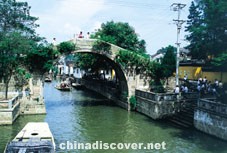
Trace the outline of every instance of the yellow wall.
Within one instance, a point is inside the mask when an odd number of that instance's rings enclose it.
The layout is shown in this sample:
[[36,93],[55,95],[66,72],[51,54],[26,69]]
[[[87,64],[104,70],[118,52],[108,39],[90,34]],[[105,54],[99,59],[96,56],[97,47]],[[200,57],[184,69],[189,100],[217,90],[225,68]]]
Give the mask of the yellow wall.
[[180,78],[184,78],[184,77],[187,73],[188,79],[196,80],[200,77],[202,77],[202,72],[201,68],[202,69],[201,67],[191,66],[180,66],[179,69],[179,76]]
[[179,76],[180,78],[184,78],[184,75],[188,74],[188,79],[196,80],[200,77],[202,77],[202,78],[206,76],[207,80],[212,82],[216,79],[220,81],[220,79],[223,83],[227,83],[227,72],[204,72],[202,71],[202,67],[198,66],[180,66],[179,69]]
[[203,72],[203,76],[205,77],[206,75],[207,79],[208,80],[212,82],[214,82],[215,79],[219,80],[220,82],[220,79],[223,83],[227,83],[227,72]]

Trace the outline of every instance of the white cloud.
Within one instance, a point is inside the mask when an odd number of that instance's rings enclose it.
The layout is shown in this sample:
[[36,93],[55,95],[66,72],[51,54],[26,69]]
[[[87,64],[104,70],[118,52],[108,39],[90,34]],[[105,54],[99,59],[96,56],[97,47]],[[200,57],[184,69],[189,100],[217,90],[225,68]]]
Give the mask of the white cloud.
[[96,21],[93,26],[92,29],[89,30],[97,30],[101,28],[101,26],[102,22]]
[[54,37],[58,37],[56,38],[61,41],[65,41],[65,39],[68,39],[80,31],[85,27],[90,28],[85,30],[89,30],[91,29],[93,25],[87,26],[89,21],[90,21],[95,14],[100,11],[104,8],[104,0],[88,1],[90,0],[62,0],[60,1],[55,1],[54,5],[50,5],[50,8],[47,10],[38,14],[36,14],[39,18],[38,24],[39,23],[41,27],[38,29],[38,33],[39,33],[50,40]]

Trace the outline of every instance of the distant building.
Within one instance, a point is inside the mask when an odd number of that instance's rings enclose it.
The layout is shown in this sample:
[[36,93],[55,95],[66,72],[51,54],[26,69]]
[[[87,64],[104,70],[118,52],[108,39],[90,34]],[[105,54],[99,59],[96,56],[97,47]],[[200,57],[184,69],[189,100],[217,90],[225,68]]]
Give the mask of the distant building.
[[163,58],[165,54],[163,53],[157,53],[155,54],[150,56],[150,57],[152,61],[157,61],[155,62],[161,63],[161,61]]
[[74,71],[73,76],[76,78],[82,78],[85,73],[85,71],[77,67],[74,67]]

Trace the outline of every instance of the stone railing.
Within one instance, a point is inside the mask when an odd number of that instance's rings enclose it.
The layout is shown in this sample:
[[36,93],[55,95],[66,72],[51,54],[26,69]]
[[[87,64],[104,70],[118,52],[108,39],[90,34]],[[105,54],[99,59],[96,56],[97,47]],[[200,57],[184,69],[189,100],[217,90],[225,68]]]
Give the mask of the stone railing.
[[218,114],[219,115],[227,118],[227,105],[225,104],[214,101],[214,99],[200,99],[199,101],[198,99],[197,108],[197,109],[201,109],[214,114]]
[[158,101],[176,101],[177,99],[181,100],[179,99],[191,100],[196,99],[196,101],[199,97],[199,94],[194,92],[184,93],[179,94],[171,93],[158,93],[150,92],[139,90],[137,89],[135,93],[135,95],[140,97],[155,101],[157,102]]
[[180,95],[173,93],[158,93],[136,90],[135,93],[136,101],[137,99],[136,106],[136,111],[137,111],[150,117],[154,119],[159,119],[164,118],[168,116],[170,116],[174,114],[180,110],[180,102],[178,96]]
[[136,90],[135,93],[135,95],[140,97],[148,99],[154,101],[158,102],[159,101],[176,101],[177,99],[178,94],[172,93],[157,93],[144,91],[140,90]]
[[[73,40],[77,48],[78,46],[78,49],[73,53],[79,52],[83,52],[83,51],[87,52],[88,51],[92,52],[92,48],[94,44],[98,39],[87,39],[81,38],[77,38]],[[102,41],[105,42],[103,43],[109,44],[111,48],[110,47],[111,54],[104,54],[111,59],[115,59],[116,56],[120,50],[122,50],[124,49],[120,47],[110,43]],[[103,40],[98,40],[101,41]]]
[[186,99],[184,100],[189,99],[191,100],[196,99],[196,101],[199,97],[199,93],[197,92],[190,92],[186,93],[181,93],[181,98]]
[[16,95],[11,95],[9,96],[14,96],[14,98],[7,100],[1,100],[0,103],[0,125],[5,125],[12,124],[19,115],[20,113],[20,107],[19,96],[18,94]]
[[76,38],[75,40],[74,38],[74,42],[77,48],[78,46],[80,50],[81,49],[89,49],[90,50],[91,49],[93,45],[96,40],[97,39],[88,39],[80,38]]
[[14,106],[15,105],[17,104],[19,97],[19,95],[15,95],[14,97],[8,100],[1,100],[0,103],[0,109],[12,109]]

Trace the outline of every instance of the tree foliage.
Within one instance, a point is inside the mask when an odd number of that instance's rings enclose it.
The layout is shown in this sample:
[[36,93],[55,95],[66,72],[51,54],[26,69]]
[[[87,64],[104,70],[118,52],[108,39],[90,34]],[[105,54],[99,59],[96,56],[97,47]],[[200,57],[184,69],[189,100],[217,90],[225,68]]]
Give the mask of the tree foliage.
[[135,68],[136,72],[142,74],[143,74],[152,79],[151,84],[152,87],[154,92],[164,92],[163,85],[162,87],[161,80],[165,77],[164,74],[164,68],[161,64],[154,61],[151,61],[148,55],[144,54],[142,54],[126,50],[121,50],[118,54],[115,61],[121,65],[123,69],[134,68]]
[[39,26],[34,22],[38,20],[38,18],[36,17],[30,16],[30,7],[27,2],[18,2],[14,0],[0,0],[0,31],[3,32],[10,32],[15,31],[23,33],[25,35],[30,36],[30,39],[34,39],[35,40],[40,39],[40,38],[36,36],[35,28]]
[[37,19],[36,17],[30,16],[30,7],[27,2],[18,2],[14,0],[0,0],[0,74],[1,74],[5,84],[5,97],[7,100],[8,86],[9,82],[12,76],[18,69],[22,68],[26,65],[25,60],[27,53],[37,44],[35,43],[43,38],[38,37],[35,32],[35,29],[38,25],[34,23]]
[[5,33],[1,35],[0,42],[0,73],[2,76],[0,77],[2,77],[5,84],[6,90],[6,97],[7,99],[8,85],[10,80],[16,69],[20,68],[18,67],[23,67],[23,65],[25,61],[25,56],[24,56],[26,53],[30,48],[32,43],[27,39],[27,37],[21,35],[21,33],[16,32],[13,32],[9,33]]
[[172,49],[175,55],[177,51],[177,48],[171,45],[170,45],[166,47],[163,47],[157,51],[157,55],[158,54],[162,53],[160,54],[166,54],[166,53],[171,47],[171,51]]
[[211,62],[211,63],[215,68],[216,69],[220,70],[221,71],[225,71],[226,73],[227,69],[227,52],[223,52],[225,53],[222,53],[215,57]]
[[226,32],[227,26],[227,20],[226,15],[227,9],[226,0],[201,0],[197,2],[192,2],[192,3],[189,10],[190,13],[188,17],[187,25],[186,29],[189,33],[186,38],[190,43],[191,44],[186,47],[190,50],[192,57],[192,58],[201,59],[205,59],[209,56],[207,55],[212,55],[216,56],[221,53],[226,51],[227,45],[227,36]]
[[69,54],[73,51],[75,50],[75,44],[72,42],[66,41],[68,42],[61,42],[57,47],[57,48],[61,54]]
[[143,40],[139,40],[138,36],[135,31],[133,27],[132,27],[127,23],[120,22],[116,22],[110,21],[111,22],[104,23],[101,25],[101,29],[97,30],[99,31],[95,33],[94,38],[100,39],[107,42],[114,44],[125,49],[142,53],[145,53],[146,51],[146,42]]
[[81,69],[85,69],[83,70],[88,71],[90,69],[92,71],[96,71],[94,70],[97,64],[100,65],[98,62],[98,56],[94,55],[95,54],[83,53],[78,53],[74,56],[76,56],[75,58],[75,62],[79,68],[80,67]]
[[166,52],[162,60],[161,65],[163,66],[164,72],[164,76],[167,78],[173,75],[173,72],[175,72],[176,66],[176,57],[174,53],[175,48],[173,46],[169,46],[167,47],[166,48]]
[[92,47],[92,51],[99,52],[100,53],[104,53],[111,54],[111,45],[110,44],[103,41],[98,40],[98,41],[95,42]]
[[47,44],[39,44],[30,51],[27,55],[26,60],[27,66],[29,70],[29,71],[43,74],[43,73],[48,71],[53,68],[53,63],[59,53],[58,50],[54,49],[55,48],[51,45]]
[[138,69],[142,71],[145,71],[145,69],[149,63],[150,61],[149,56],[145,54],[142,54],[127,50],[120,50],[117,56],[116,57],[116,62],[120,64],[123,67],[121,68],[127,69],[130,65],[130,67],[134,66]]

